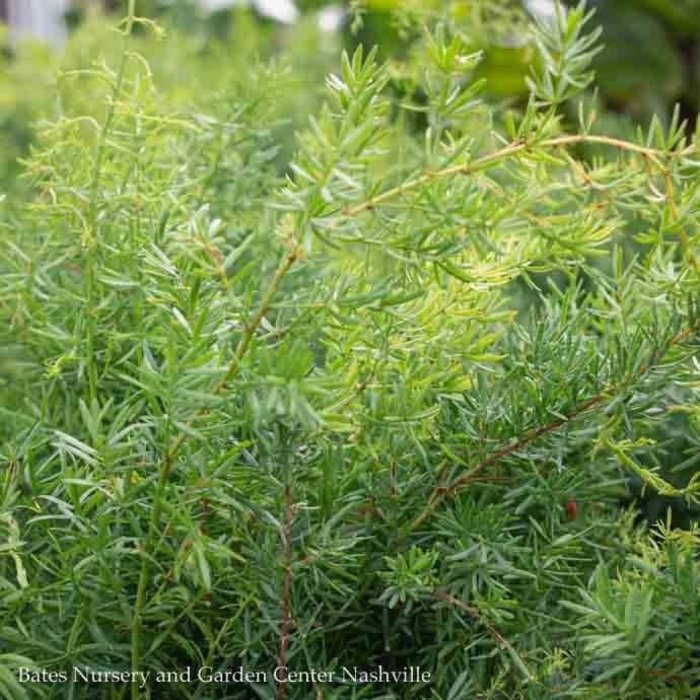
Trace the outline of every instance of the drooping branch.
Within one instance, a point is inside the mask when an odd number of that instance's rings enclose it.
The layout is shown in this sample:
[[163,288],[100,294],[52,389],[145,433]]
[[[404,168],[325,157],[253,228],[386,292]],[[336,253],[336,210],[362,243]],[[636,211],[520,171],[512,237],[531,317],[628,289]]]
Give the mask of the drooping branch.
[[[542,436],[549,434],[604,405],[619,395],[629,383],[630,378],[615,385],[607,387],[580,403],[566,414],[546,424],[533,428],[497,449],[468,470],[464,472],[447,484],[437,486],[430,495],[427,505],[411,523],[408,530],[416,529],[429,519],[441,503],[448,497],[453,497],[465,486],[474,481],[481,472],[499,463],[509,456],[516,453]],[[652,352],[646,362],[638,369],[633,378],[639,380],[651,370],[673,348],[686,340],[700,330],[700,319],[689,327],[676,334],[668,343]]]
[[640,154],[661,166],[660,159],[668,157],[680,157],[689,155],[695,152],[695,146],[690,146],[679,151],[665,151],[643,146],[624,140],[606,136],[587,134],[569,134],[536,142],[531,142],[525,139],[514,142],[498,150],[475,159],[468,163],[448,167],[441,169],[428,171],[423,174],[374,196],[360,203],[342,210],[342,214],[347,217],[354,217],[364,212],[426,185],[433,181],[460,175],[471,175],[485,170],[512,156],[538,148],[549,149],[578,144],[591,144],[606,145],[623,151]]

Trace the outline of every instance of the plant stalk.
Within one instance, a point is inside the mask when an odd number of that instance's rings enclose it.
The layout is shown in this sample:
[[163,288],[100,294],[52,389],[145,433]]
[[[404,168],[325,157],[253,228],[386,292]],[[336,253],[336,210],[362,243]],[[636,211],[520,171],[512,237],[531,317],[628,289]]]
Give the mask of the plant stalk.
[[128,4],[122,53],[116,78],[103,124],[100,132],[96,149],[93,173],[91,181],[87,220],[85,273],[86,305],[86,361],[88,381],[88,395],[91,406],[97,398],[98,378],[95,344],[97,331],[96,306],[96,277],[97,251],[99,242],[98,227],[98,196],[107,137],[115,115],[117,102],[122,90],[126,66],[128,59],[128,47],[135,18],[135,0],[129,0]]
[[[187,436],[186,432],[180,432],[167,449],[162,463],[152,511],[147,533],[141,552],[142,557],[132,621],[132,638],[131,642],[132,660],[132,671],[138,671],[142,662],[141,651],[141,636],[143,612],[145,608],[147,588],[150,572],[150,561],[149,554],[158,535],[160,518],[162,511],[162,496],[169,480],[172,465]],[[274,275],[263,294],[256,310],[246,324],[244,332],[236,347],[233,357],[224,376],[214,390],[213,394],[220,394],[239,371],[241,361],[247,352],[257,329],[270,308],[273,299],[280,287],[285,276],[302,254],[295,241],[280,263]],[[138,687],[134,684],[132,688],[132,700],[138,700],[139,694]],[[197,412],[191,423],[207,411],[203,409]]]
[[[644,155],[659,165],[659,159],[670,154],[660,150],[641,146],[631,142],[611,137],[587,134],[570,134],[533,143],[523,140],[514,142],[498,150],[478,158],[469,163],[457,165],[425,173],[400,185],[385,191],[358,204],[341,211],[345,216],[353,217],[415,189],[419,188],[435,180],[458,175],[470,175],[484,170],[509,157],[536,147],[554,148],[562,146],[586,143],[590,144],[607,145],[625,151]],[[689,155],[696,149],[691,146],[672,155]]]

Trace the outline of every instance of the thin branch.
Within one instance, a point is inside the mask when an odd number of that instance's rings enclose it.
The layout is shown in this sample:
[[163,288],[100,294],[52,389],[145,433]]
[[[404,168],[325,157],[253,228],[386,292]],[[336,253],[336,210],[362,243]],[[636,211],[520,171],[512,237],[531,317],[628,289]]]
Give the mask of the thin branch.
[[[301,256],[301,249],[297,243],[293,241],[288,252],[284,255],[274,275],[263,294],[256,310],[246,323],[243,334],[236,347],[232,358],[223,377],[213,390],[213,395],[218,396],[224,391],[240,370],[241,362],[248,350],[256,332],[262,321],[269,311],[274,297],[278,291],[285,276]],[[188,438],[188,433],[182,430],[173,441],[165,460],[171,464]],[[191,427],[197,420],[208,414],[207,409],[201,407],[187,423],[187,427]]]
[[433,596],[437,599],[443,601],[465,613],[471,618],[481,623],[490,634],[495,638],[498,643],[505,647],[511,646],[504,636],[488,623],[483,618],[478,608],[469,605],[457,598],[444,591],[438,589],[433,592]]
[[[608,398],[617,396],[628,383],[629,379],[617,385],[603,389],[593,396],[583,401],[567,414],[544,425],[532,428],[519,437],[497,449],[481,461],[446,485],[439,485],[433,490],[425,508],[410,524],[409,530],[413,530],[421,526],[434,512],[447,496],[452,497],[466,485],[476,480],[477,476],[483,471],[522,449],[540,437],[553,432],[606,403]],[[693,325],[678,333],[662,348],[657,348],[637,371],[635,378],[640,379],[655,365],[659,362],[668,351],[694,334],[700,327],[700,321],[696,321]]]
[[657,149],[641,146],[632,142],[610,137],[587,134],[570,134],[533,143],[523,140],[514,142],[503,148],[467,163],[427,172],[394,188],[388,190],[342,211],[345,216],[353,217],[404,194],[417,189],[435,180],[458,175],[468,175],[482,171],[508,157],[536,148],[552,148],[585,143],[611,146],[620,150],[640,154],[652,160],[661,168],[659,159],[670,156],[684,156],[694,152],[695,148],[691,146],[680,151],[668,152]]
[[97,400],[98,384],[98,372],[96,354],[97,321],[96,304],[96,255],[99,242],[98,229],[98,196],[106,145],[110,130],[116,114],[116,105],[123,88],[129,55],[128,47],[132,37],[132,32],[135,21],[135,0],[128,0],[123,39],[122,53],[116,78],[112,89],[108,108],[100,130],[95,153],[92,176],[89,191],[85,248],[86,252],[84,270],[85,284],[86,328],[85,332],[86,352],[86,363],[88,383],[88,393],[91,404]]
[[[291,602],[292,570],[292,532],[294,517],[294,506],[291,488],[288,484],[284,492],[285,517],[283,534],[284,538],[284,571],[282,605],[282,619],[280,629],[280,639],[277,668],[286,668],[292,619]],[[280,677],[277,686],[276,700],[283,700],[287,697],[288,685],[285,677]]]
[[518,665],[523,673],[530,679],[532,675],[513,646],[494,626],[484,619],[477,607],[469,605],[457,598],[444,591],[438,589],[433,591],[433,595],[436,599],[444,602],[464,613],[474,620],[480,623],[493,638],[497,641],[500,646],[508,651],[513,659],[517,660]]
[[269,311],[273,299],[279,289],[284,278],[291,268],[299,259],[301,255],[301,247],[294,241],[290,246],[290,250],[281,261],[272,279],[263,295],[256,311],[246,324],[244,332],[235,350],[233,358],[224,377],[214,390],[217,394],[224,390],[229,382],[236,376],[240,368],[240,362],[247,352],[254,335],[262,320]]
[[[143,614],[146,604],[147,587],[150,577],[151,550],[158,536],[160,516],[162,511],[162,494],[168,482],[171,469],[177,455],[189,435],[182,429],[167,449],[160,467],[160,473],[156,489],[155,504],[152,510],[147,533],[141,550],[142,562],[137,587],[137,594],[134,606],[132,625],[132,668],[139,669],[141,660],[140,649],[140,638]],[[224,376],[214,389],[214,394],[220,394],[239,371],[241,362],[249,348],[255,333],[270,308],[272,301],[288,271],[299,258],[301,250],[297,242],[293,241],[262,296],[257,308],[246,324],[244,332],[236,347],[233,357]],[[198,410],[188,423],[189,426],[208,412],[203,408]]]

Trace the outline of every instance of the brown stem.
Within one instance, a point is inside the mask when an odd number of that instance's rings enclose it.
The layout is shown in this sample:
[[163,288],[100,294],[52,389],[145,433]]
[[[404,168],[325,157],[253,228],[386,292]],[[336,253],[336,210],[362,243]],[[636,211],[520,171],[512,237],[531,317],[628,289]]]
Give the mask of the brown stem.
[[660,165],[659,158],[671,155],[688,155],[694,152],[694,146],[679,151],[667,153],[660,150],[641,146],[634,143],[610,137],[587,134],[570,134],[533,143],[523,140],[514,142],[498,150],[467,163],[427,172],[394,188],[388,190],[342,211],[345,216],[354,217],[407,192],[417,189],[434,180],[457,175],[468,175],[484,170],[505,158],[537,147],[549,148],[586,143],[610,146],[625,151],[643,155]]
[[471,618],[481,624],[486,630],[499,644],[503,648],[509,651],[511,655],[519,658],[513,646],[496,628],[483,618],[478,608],[469,605],[457,598],[444,591],[438,589],[433,592],[433,596],[438,600],[445,602],[451,606],[465,613]]
[[[285,515],[283,535],[284,539],[284,571],[282,605],[282,619],[280,629],[280,639],[277,668],[286,668],[292,619],[291,606],[292,564],[292,530],[294,518],[294,506],[291,488],[288,484],[284,491]],[[284,700],[287,696],[288,688],[284,673],[278,682],[276,696],[277,700]]]
[[[155,504],[150,518],[149,527],[142,550],[142,561],[133,616],[132,631],[132,667],[136,669],[140,668],[141,660],[140,639],[143,613],[147,600],[147,590],[149,582],[151,550],[158,534],[162,505],[162,495],[169,480],[171,470],[177,455],[190,434],[182,429],[166,449],[160,468]],[[301,250],[297,242],[293,241],[262,296],[257,308],[245,326],[244,332],[236,347],[233,357],[224,376],[214,389],[214,394],[220,394],[239,371],[241,361],[248,350],[257,329],[270,308],[272,301],[288,271],[299,258]],[[201,407],[187,423],[188,428],[199,418],[207,414],[207,410]],[[132,695],[134,699],[138,696],[138,687],[134,685],[136,689]]]
[[[528,445],[540,437],[553,432],[595,408],[604,404],[607,398],[618,395],[629,382],[625,381],[613,387],[605,388],[593,396],[583,401],[567,414],[548,423],[529,430],[519,437],[497,449],[473,467],[456,478],[448,484],[435,487],[425,508],[410,524],[409,530],[417,529],[431,516],[447,495],[453,496],[464,486],[473,481],[478,474]],[[696,321],[693,325],[676,334],[664,348],[657,348],[637,371],[635,377],[639,379],[658,363],[669,350],[689,337],[700,328],[700,322]]]

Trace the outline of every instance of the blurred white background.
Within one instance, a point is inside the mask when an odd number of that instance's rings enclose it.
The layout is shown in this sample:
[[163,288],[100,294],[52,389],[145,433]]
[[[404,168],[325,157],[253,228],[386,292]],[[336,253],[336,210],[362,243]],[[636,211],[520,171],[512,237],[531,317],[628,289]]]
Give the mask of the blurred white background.
[[13,37],[17,37],[29,34],[53,44],[59,44],[63,41],[66,31],[63,15],[69,7],[71,0],[5,0],[0,4],[4,5],[4,17],[11,29]]
[[[6,21],[14,38],[30,35],[56,45],[64,40],[66,32],[63,16],[75,0],[0,0],[0,19]],[[299,13],[293,0],[199,0],[199,4],[206,13],[240,4],[252,5],[260,15],[284,23],[293,23],[297,18]],[[87,0],[87,4],[99,4],[101,0]],[[82,0],[82,5],[86,4],[86,0]]]
[[[30,35],[58,46],[65,39],[66,31],[63,15],[75,0],[0,0],[0,19],[4,19],[10,27],[13,38]],[[206,12],[211,12],[236,5],[251,5],[262,16],[284,23],[292,23],[298,18],[299,12],[293,0],[198,0],[200,6]],[[319,24],[322,30],[333,31],[342,23],[343,11],[340,5],[331,5],[319,13]],[[550,17],[554,12],[554,0],[524,0],[524,4],[531,13]],[[100,4],[101,0],[82,0],[82,4]]]

